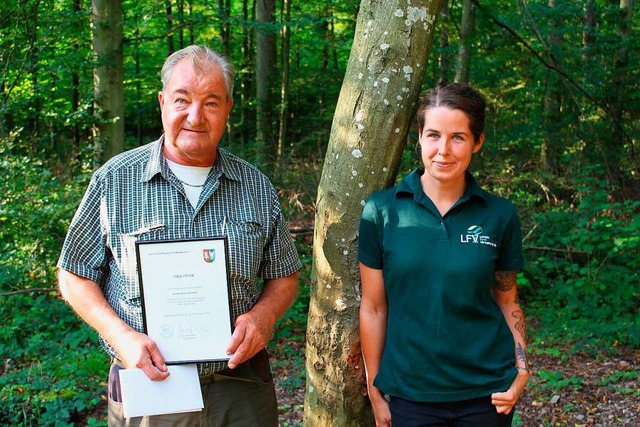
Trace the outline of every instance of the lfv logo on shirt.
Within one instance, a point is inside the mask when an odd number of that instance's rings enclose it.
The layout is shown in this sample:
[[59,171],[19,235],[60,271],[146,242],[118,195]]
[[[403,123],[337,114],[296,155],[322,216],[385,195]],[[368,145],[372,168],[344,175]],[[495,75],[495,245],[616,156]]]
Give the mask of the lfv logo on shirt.
[[497,247],[496,243],[491,242],[489,236],[483,234],[483,230],[481,226],[477,225],[473,225],[467,228],[467,234],[461,234],[460,239],[461,243],[470,244],[483,244],[488,245],[493,247]]

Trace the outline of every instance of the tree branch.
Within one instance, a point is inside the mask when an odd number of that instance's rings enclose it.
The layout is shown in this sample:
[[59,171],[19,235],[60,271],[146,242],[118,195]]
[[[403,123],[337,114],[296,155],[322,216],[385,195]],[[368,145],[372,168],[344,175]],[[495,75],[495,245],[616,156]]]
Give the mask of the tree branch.
[[53,292],[57,292],[57,288],[27,288],[29,289],[24,289],[6,292],[0,292],[0,296],[8,296],[26,293],[42,292],[43,293]]
[[567,249],[561,248],[546,247],[536,246],[524,246],[523,249],[526,250],[536,250],[541,251],[554,252],[570,254],[578,254],[582,255],[586,254],[586,252],[578,250]]
[[633,140],[622,126],[620,122],[611,112],[608,107],[600,102],[585,90],[583,87],[564,71],[554,64],[548,61],[544,58],[525,40],[511,27],[507,24],[501,21],[488,11],[487,8],[481,5],[479,0],[471,0],[476,7],[498,26],[508,32],[521,44],[537,58],[540,63],[549,69],[555,71],[560,75],[589,100],[606,114],[629,141]]

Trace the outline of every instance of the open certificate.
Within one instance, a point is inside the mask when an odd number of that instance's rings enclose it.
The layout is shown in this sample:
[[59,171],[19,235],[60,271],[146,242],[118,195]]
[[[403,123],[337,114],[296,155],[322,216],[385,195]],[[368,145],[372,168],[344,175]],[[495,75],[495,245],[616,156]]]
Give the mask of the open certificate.
[[156,342],[167,363],[187,363],[211,361],[224,361],[230,358],[226,353],[233,329],[231,311],[231,304],[228,269],[228,251],[226,238],[208,238],[202,239],[151,241],[136,242],[136,246],[145,332]]

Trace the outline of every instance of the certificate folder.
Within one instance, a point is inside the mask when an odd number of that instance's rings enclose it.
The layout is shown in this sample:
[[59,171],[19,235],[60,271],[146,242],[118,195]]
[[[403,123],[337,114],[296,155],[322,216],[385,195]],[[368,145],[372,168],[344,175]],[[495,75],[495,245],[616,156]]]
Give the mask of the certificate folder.
[[233,329],[228,261],[228,243],[226,237],[212,238],[151,241],[136,242],[136,251],[139,281],[141,291],[144,332],[156,342],[167,364],[221,361],[230,360],[226,352]]

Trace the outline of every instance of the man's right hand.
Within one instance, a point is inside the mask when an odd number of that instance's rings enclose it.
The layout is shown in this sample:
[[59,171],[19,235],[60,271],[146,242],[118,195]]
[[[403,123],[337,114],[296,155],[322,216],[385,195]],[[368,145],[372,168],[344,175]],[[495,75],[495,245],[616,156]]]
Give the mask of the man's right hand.
[[68,271],[60,268],[58,275],[60,292],[63,297],[82,318],[112,345],[126,368],[141,368],[151,380],[165,380],[169,375],[164,359],[155,342],[145,334],[135,331],[118,316],[105,298],[100,287],[97,283]]
[[118,339],[115,348],[125,368],[138,368],[144,371],[148,378],[155,381],[165,380],[169,375],[169,373],[163,357],[155,342],[145,334],[132,330],[121,335]]

